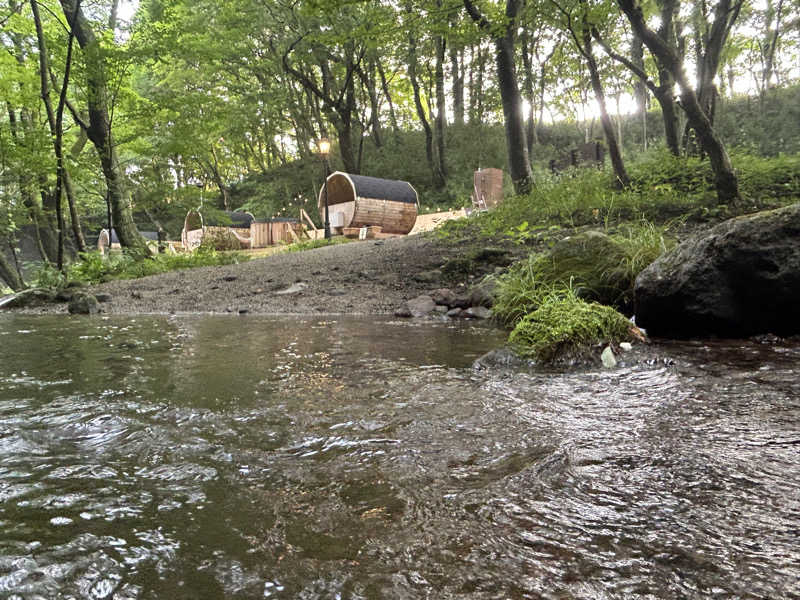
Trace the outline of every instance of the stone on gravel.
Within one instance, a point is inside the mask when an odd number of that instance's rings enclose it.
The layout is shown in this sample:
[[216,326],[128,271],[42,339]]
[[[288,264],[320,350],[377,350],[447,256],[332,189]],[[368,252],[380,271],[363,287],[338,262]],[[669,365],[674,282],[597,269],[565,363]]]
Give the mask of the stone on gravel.
[[423,294],[407,302],[407,307],[413,317],[423,317],[434,311],[436,305],[431,296]]
[[76,294],[70,302],[68,306],[68,312],[71,314],[97,314],[99,311],[99,304],[97,299],[95,296],[88,294]]
[[447,317],[454,318],[460,318],[462,314],[463,310],[460,308],[451,308],[446,314]]
[[286,295],[299,294],[308,287],[308,284],[302,282],[298,282],[285,289],[274,292],[275,295]]
[[99,303],[106,303],[111,301],[112,299],[112,295],[108,293],[104,293],[103,292],[95,294],[95,297]]
[[51,290],[43,288],[34,288],[19,292],[12,296],[3,299],[2,308],[25,308],[39,306],[51,303],[55,299],[55,295]]
[[413,317],[413,315],[408,307],[404,306],[397,309],[394,313],[395,317],[405,318],[409,318]]
[[461,316],[467,318],[486,319],[490,318],[492,314],[491,310],[483,306],[475,306],[465,309]]
[[442,275],[441,271],[437,269],[433,269],[435,270],[423,271],[418,273],[413,276],[414,280],[421,283],[434,283],[440,280]]
[[767,332],[779,335],[800,334],[800,311],[797,306],[800,287],[800,202],[782,209],[761,212],[728,220],[716,226],[706,233],[691,238],[657,260],[638,275],[635,287],[635,316],[637,325],[646,328],[650,335],[678,338],[707,336],[744,337]]

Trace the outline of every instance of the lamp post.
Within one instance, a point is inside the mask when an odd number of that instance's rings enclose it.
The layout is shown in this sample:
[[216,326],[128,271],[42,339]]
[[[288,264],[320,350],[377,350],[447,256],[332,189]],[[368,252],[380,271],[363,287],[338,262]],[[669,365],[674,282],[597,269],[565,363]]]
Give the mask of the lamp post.
[[329,216],[328,193],[327,187],[328,169],[328,158],[330,151],[330,142],[325,138],[323,138],[318,141],[318,148],[323,163],[324,185],[324,203],[325,208],[324,219],[324,235],[325,239],[331,239],[331,233]]

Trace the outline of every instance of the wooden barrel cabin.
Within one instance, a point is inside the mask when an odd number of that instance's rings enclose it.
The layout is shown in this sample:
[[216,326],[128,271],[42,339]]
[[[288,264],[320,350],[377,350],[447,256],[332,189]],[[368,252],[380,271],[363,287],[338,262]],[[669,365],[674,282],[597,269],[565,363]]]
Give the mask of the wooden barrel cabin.
[[[418,212],[419,201],[417,192],[408,182],[349,174],[337,171],[327,178],[328,203],[331,228],[340,232],[344,228],[379,227],[382,233],[407,235],[414,226]],[[321,220],[324,224],[325,212],[325,186],[320,190],[318,205]]]
[[198,210],[189,210],[185,219],[181,240],[185,249],[191,251],[197,249],[206,238],[210,238],[213,242],[215,249],[222,250],[247,249],[251,247],[250,226],[255,220],[254,216],[248,212],[238,211],[214,211],[205,216]]

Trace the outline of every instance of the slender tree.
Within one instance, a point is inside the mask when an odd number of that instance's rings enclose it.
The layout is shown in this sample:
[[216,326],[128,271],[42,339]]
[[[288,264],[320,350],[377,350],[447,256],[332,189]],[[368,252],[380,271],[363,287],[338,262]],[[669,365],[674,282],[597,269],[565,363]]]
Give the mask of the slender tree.
[[515,44],[518,21],[523,4],[523,0],[506,0],[505,11],[505,24],[499,27],[491,23],[477,8],[471,0],[463,0],[467,12],[480,29],[492,38],[495,49],[496,71],[503,110],[510,175],[517,195],[529,192],[533,184],[533,176],[529,159],[525,131],[522,99],[518,85],[515,58]]

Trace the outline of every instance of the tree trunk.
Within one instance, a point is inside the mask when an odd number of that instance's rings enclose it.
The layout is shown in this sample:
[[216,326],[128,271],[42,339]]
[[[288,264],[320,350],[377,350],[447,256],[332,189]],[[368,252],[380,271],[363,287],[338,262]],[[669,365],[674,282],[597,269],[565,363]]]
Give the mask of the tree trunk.
[[625,168],[613,123],[607,111],[605,96],[596,61],[592,50],[591,35],[587,24],[584,28],[584,48],[590,73],[591,84],[600,109],[600,117],[614,173],[619,186],[624,188],[630,186],[630,180]]
[[399,127],[393,102],[385,72],[379,59],[377,65],[381,81],[382,89],[387,101],[389,108],[390,121],[394,132],[396,133],[399,131]]
[[[438,166],[434,156],[433,147],[433,132],[429,122],[426,116],[426,111],[422,101],[419,83],[417,76],[417,41],[413,32],[409,29],[408,44],[408,76],[412,87],[417,114],[424,131],[426,147],[426,156],[432,175],[435,187],[442,189],[445,185],[444,178]],[[407,10],[411,10],[410,5]]]
[[443,36],[436,36],[434,42],[436,46],[435,78],[436,108],[435,129],[436,133],[437,167],[441,175],[442,184],[445,180],[447,175],[445,147],[446,107],[444,65],[446,54],[446,42]]
[[[637,104],[642,128],[642,147],[643,151],[647,151],[648,145],[647,134],[647,121],[648,91],[646,83],[637,77],[634,86],[634,98]],[[640,37],[634,35],[631,44],[631,51],[632,63],[643,72],[645,72],[644,54],[644,46]]]
[[[453,117],[454,123],[459,126],[464,125],[465,110],[464,95],[464,77],[460,67],[459,54],[459,49],[452,40],[449,43],[449,55],[452,85]],[[451,22],[451,26],[455,26],[455,22]]]
[[[4,252],[0,251],[0,277],[7,287],[11,288],[13,292],[19,291],[25,288],[25,285],[17,270],[8,262]],[[8,241],[10,247],[12,242]]]
[[144,239],[139,233],[133,220],[130,195],[126,183],[123,170],[119,163],[112,135],[108,106],[108,97],[103,52],[97,39],[76,0],[60,0],[61,7],[81,48],[85,55],[86,65],[87,101],[89,109],[89,128],[87,134],[98,152],[107,187],[113,215],[115,229],[122,246],[143,257],[150,255]]
[[[517,195],[529,193],[534,182],[528,154],[521,95],[518,86],[515,62],[515,32],[518,14],[522,6],[521,0],[507,0],[505,14],[507,23],[502,37],[492,33],[496,54],[496,70],[503,109],[510,177]],[[491,23],[480,13],[470,0],[463,0],[467,12],[482,30],[488,33],[492,31]]]
[[[48,53],[46,45],[37,0],[31,0],[30,4],[37,34],[37,39],[39,50],[40,89],[42,101],[45,107],[54,147],[57,163],[57,171],[67,197],[70,214],[73,235],[79,252],[86,252],[86,244],[81,228],[75,200],[74,191],[69,173],[64,166],[63,150],[61,144],[63,129],[58,126],[58,118],[54,112],[50,98],[49,75],[50,71]],[[63,231],[59,229],[59,254],[63,254]],[[59,227],[63,229],[63,218],[59,205],[57,212]],[[57,202],[60,204],[60,197]],[[69,82],[65,80],[65,85]]]
[[718,199],[720,203],[734,202],[739,198],[738,181],[723,143],[714,131],[710,121],[701,106],[683,68],[682,63],[676,53],[653,31],[646,26],[641,8],[634,4],[634,0],[616,0],[627,17],[633,28],[663,67],[669,71],[678,84],[683,108],[691,126],[696,132],[702,148],[709,157],[714,175]]

